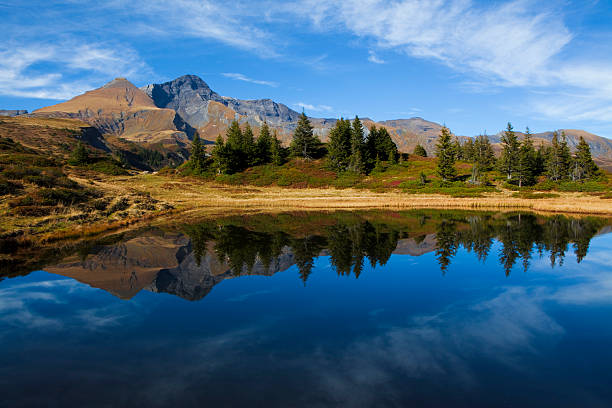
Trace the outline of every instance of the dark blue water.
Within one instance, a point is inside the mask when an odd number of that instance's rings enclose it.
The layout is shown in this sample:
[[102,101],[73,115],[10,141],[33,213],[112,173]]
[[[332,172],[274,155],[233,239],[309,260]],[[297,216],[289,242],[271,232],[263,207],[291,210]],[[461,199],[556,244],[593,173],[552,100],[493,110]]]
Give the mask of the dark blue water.
[[[325,248],[317,252],[306,280],[293,251],[284,245],[279,259],[262,275],[257,275],[260,259],[237,274],[213,266],[222,258],[211,237],[198,266],[192,258],[196,239],[186,234],[155,233],[153,242],[132,237],[48,267],[55,273],[39,271],[0,282],[0,399],[2,406],[280,406],[329,406],[612,407],[612,235],[589,236],[588,254],[577,256],[570,240],[566,243],[561,266],[557,257],[552,268],[549,249],[539,252],[535,242],[527,269],[520,258],[509,269],[504,264],[504,242],[493,237],[485,261],[458,243],[448,267],[441,269],[440,246],[433,234],[420,243],[418,257],[405,227],[400,230],[398,250],[374,268],[366,257],[358,274],[338,274],[338,254]],[[143,259],[151,259],[168,249],[169,242],[177,245],[178,268],[148,266]],[[104,275],[123,268],[117,278],[104,281]],[[156,255],[133,252],[144,245]],[[86,283],[61,275],[62,268],[70,275]],[[443,241],[439,224],[437,240]]]

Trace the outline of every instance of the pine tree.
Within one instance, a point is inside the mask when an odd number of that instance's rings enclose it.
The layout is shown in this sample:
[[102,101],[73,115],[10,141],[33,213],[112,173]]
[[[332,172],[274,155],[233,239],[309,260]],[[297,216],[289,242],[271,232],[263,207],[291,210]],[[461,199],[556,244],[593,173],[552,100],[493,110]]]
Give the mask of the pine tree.
[[452,142],[450,130],[445,125],[442,129],[436,145],[436,154],[438,158],[437,169],[438,175],[445,181],[453,180],[456,175],[456,170],[454,166],[455,162],[455,150]]
[[277,166],[281,166],[285,160],[285,150],[282,146],[280,141],[277,136],[276,131],[275,131],[272,138],[271,149],[271,163]]
[[328,144],[327,145],[328,155],[327,159],[328,167],[334,171],[339,172],[345,171],[349,165],[349,157],[351,153],[351,138],[352,134],[350,121],[340,118],[330,132]]
[[453,149],[455,153],[455,160],[459,161],[465,159],[463,156],[463,148],[458,138],[455,138],[453,142]]
[[481,183],[482,173],[491,170],[495,162],[495,159],[492,147],[488,138],[486,135],[481,135],[476,137],[473,143],[471,152],[473,165],[472,168],[472,174],[470,180],[471,183],[477,184]]
[[272,160],[272,144],[273,142],[272,137],[270,134],[269,128],[266,122],[262,126],[256,143],[256,147],[255,164],[257,165],[270,163]]
[[256,156],[257,151],[256,147],[254,134],[250,125],[247,123],[243,132],[242,133],[241,151],[243,152],[244,161],[240,165],[241,171],[256,164],[257,159]]
[[248,162],[249,158],[244,149],[245,145],[245,142],[242,131],[237,121],[233,120],[226,132],[226,139],[223,152],[225,155],[224,161],[225,165],[225,173],[230,174],[242,171],[248,167]]
[[547,149],[546,160],[546,172],[549,179],[553,181],[560,181],[563,177],[563,166],[561,154],[561,145],[559,141],[559,134],[555,131],[551,142],[551,146]]
[[526,131],[525,136],[519,148],[519,159],[516,171],[516,178],[517,178],[519,187],[532,185],[535,183],[536,163],[536,153],[529,128],[527,128]]
[[544,173],[546,169],[546,161],[547,151],[543,143],[540,143],[540,144],[536,152],[535,171],[536,176],[540,175]]
[[372,125],[366,138],[365,143],[365,158],[367,173],[377,166],[377,160],[380,160],[379,155],[377,148],[378,146],[379,132],[375,125]]
[[77,166],[82,165],[88,164],[89,160],[89,155],[88,151],[84,145],[80,140],[76,147],[73,151],[68,161],[69,164]]
[[511,124],[509,122],[506,130],[505,130],[501,140],[502,144],[502,152],[499,163],[501,172],[506,175],[508,181],[513,180],[516,175],[519,159],[519,152],[520,144]]
[[365,171],[365,167],[363,157],[364,144],[364,140],[363,133],[364,133],[363,126],[361,122],[357,116],[356,116],[353,122],[351,130],[351,153],[349,159],[349,169],[354,172],[361,173]]
[[570,172],[571,168],[572,160],[571,152],[568,144],[566,135],[563,130],[561,134],[560,155],[561,171],[562,179],[566,179],[570,177]]
[[480,135],[475,139],[474,144],[474,162],[478,163],[479,167],[482,171],[489,171],[493,169],[495,164],[495,157],[494,153],[493,148],[487,135]]
[[592,158],[590,147],[581,135],[573,161],[574,163],[572,174],[573,180],[578,180],[591,179],[599,173],[599,170]]
[[474,142],[472,138],[470,138],[463,144],[462,149],[462,154],[463,160],[470,162],[474,162],[475,159]]
[[213,161],[213,165],[216,170],[217,174],[223,174],[227,173],[230,165],[230,158],[231,154],[221,135],[219,135],[212,150],[211,154]]
[[417,144],[414,149],[413,154],[417,156],[426,157],[427,157],[427,153],[423,146],[422,146],[419,144]]
[[191,165],[192,169],[195,174],[200,174],[205,170],[206,164],[206,157],[204,148],[203,148],[201,140],[197,132],[196,132],[192,141],[190,160]]
[[293,138],[290,149],[292,154],[297,157],[301,157],[308,160],[313,158],[316,154],[320,144],[319,139],[313,134],[313,127],[305,113],[302,112],[293,135]]

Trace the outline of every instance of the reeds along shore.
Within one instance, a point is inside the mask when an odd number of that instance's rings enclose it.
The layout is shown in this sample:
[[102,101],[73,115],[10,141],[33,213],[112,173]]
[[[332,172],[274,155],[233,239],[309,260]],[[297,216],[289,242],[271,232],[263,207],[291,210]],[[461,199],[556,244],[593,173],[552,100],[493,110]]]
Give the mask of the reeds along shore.
[[560,193],[535,199],[530,199],[513,196],[514,192],[508,191],[485,193],[477,197],[455,197],[438,194],[408,194],[400,190],[381,192],[357,189],[307,188],[302,189],[275,187],[231,186],[196,180],[176,180],[146,176],[133,179],[124,179],[132,188],[149,192],[153,198],[168,202],[181,211],[211,213],[230,210],[271,211],[356,209],[380,208],[399,209],[423,208],[501,210],[529,210],[539,212],[554,212],[572,214],[612,215],[612,201],[583,193]]

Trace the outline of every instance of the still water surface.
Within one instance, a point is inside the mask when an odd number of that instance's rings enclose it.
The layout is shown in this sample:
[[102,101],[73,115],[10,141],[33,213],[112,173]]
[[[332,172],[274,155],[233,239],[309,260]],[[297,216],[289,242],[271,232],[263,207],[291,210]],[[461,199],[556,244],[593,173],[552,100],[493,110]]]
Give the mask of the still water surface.
[[612,241],[608,220],[518,215],[415,212],[244,217],[135,231],[85,245],[63,259],[52,259],[38,271],[0,281],[0,406],[280,406],[471,406],[606,407],[612,405]]

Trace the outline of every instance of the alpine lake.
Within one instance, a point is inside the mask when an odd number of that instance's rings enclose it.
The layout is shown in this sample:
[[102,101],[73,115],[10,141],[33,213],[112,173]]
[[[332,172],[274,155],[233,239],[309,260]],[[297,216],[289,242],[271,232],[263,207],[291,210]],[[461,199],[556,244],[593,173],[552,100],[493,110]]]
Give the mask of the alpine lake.
[[3,260],[0,284],[0,407],[147,407],[170,406],[320,407],[337,406],[362,407],[612,407],[612,219],[524,213],[434,211],[366,212],[291,213],[230,216],[213,219],[183,220],[122,231],[51,250],[24,248],[9,242],[2,243]]

